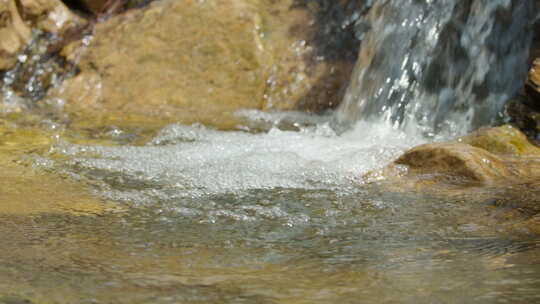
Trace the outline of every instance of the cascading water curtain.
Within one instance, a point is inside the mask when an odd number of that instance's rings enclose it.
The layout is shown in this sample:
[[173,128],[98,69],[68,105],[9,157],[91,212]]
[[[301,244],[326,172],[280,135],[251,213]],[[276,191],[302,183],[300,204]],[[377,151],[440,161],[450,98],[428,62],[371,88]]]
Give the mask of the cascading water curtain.
[[447,0],[443,1],[425,0],[378,0],[361,22],[368,25],[369,30],[365,35],[355,69],[344,100],[336,115],[338,121],[344,126],[360,119],[382,119],[408,132],[417,132],[430,136],[437,134],[452,135],[462,134],[480,126],[492,123],[497,117],[507,100],[517,93],[526,76],[527,59],[532,35],[531,26],[535,5],[533,0]]

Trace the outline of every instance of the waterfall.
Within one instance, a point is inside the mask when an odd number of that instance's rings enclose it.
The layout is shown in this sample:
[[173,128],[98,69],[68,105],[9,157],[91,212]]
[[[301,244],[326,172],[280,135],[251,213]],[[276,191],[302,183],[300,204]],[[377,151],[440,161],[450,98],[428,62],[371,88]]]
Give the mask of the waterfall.
[[378,0],[360,23],[362,28],[367,28],[353,75],[342,104],[335,115],[340,125],[349,125],[360,119],[387,121],[407,132],[420,132],[426,135],[443,134],[456,135],[465,133],[480,126],[492,123],[498,116],[507,100],[518,92],[526,76],[527,59],[532,36],[530,28],[535,3],[531,0]]

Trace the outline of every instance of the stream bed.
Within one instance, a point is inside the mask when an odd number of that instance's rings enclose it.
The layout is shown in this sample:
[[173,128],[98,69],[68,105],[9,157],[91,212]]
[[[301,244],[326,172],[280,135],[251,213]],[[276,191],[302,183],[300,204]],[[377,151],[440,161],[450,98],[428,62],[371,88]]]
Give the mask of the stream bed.
[[528,230],[526,222],[537,219],[537,212],[527,213],[511,207],[519,200],[529,200],[530,205],[537,206],[540,193],[534,188],[499,188],[471,187],[453,195],[438,195],[402,190],[379,183],[362,183],[360,175],[385,165],[407,148],[425,141],[376,124],[360,124],[352,131],[338,136],[330,130],[327,117],[250,112],[243,131],[218,131],[199,126],[170,125],[144,145],[130,144],[130,135],[117,130],[109,133],[109,145],[82,145],[59,139],[45,155],[34,155],[31,162],[39,170],[46,170],[86,184],[110,206],[106,212],[0,214],[0,229],[3,242],[0,251],[0,303],[285,303],[534,303],[540,301],[540,237]]

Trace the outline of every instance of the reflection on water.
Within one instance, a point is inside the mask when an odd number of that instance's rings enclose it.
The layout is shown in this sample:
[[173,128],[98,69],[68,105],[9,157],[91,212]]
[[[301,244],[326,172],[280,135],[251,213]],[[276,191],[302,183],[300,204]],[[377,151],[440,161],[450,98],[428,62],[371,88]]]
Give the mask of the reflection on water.
[[[353,177],[382,165],[416,140],[379,128],[361,128],[339,137],[324,128],[325,121],[291,126],[280,119],[280,123],[255,127],[260,134],[245,132],[219,132],[198,127],[169,126],[147,145],[113,147],[60,144],[47,161],[36,160],[48,169],[85,180],[101,195],[107,198],[120,198],[124,207],[98,213],[42,212],[0,214],[0,233],[3,242],[0,251],[0,303],[312,303],[532,303],[540,301],[540,238],[529,229],[529,223],[538,219],[539,192],[523,197],[524,189],[475,189],[443,199],[425,194],[389,192],[383,185],[358,185]],[[380,138],[393,139],[384,146]],[[44,203],[52,198],[42,197]]]

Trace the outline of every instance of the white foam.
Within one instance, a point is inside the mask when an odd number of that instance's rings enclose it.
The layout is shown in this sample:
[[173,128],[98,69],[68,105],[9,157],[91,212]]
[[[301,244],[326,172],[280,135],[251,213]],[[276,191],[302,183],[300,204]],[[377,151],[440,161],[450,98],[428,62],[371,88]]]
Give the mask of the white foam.
[[[130,191],[115,191],[116,198],[123,197],[129,199],[130,195],[137,195],[145,191],[150,191],[155,196],[195,196],[208,194],[233,193],[256,189],[291,188],[314,189],[344,189],[355,186],[363,173],[381,167],[396,157],[405,149],[422,142],[421,138],[409,136],[387,125],[359,122],[354,129],[339,136],[334,133],[327,123],[304,127],[297,131],[285,131],[275,128],[263,133],[254,134],[238,131],[218,131],[200,126],[171,125],[165,128],[146,146],[132,146],[110,147],[68,145],[62,149],[63,153],[73,156],[71,164],[76,164],[78,169],[103,171],[123,177],[122,179],[150,184],[150,190]],[[82,152],[90,152],[100,157],[83,156]]]

